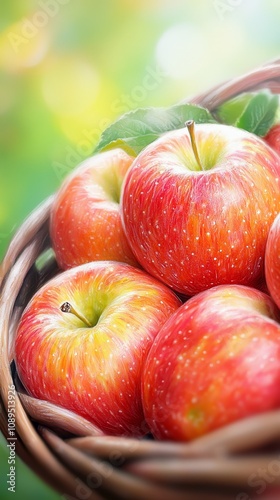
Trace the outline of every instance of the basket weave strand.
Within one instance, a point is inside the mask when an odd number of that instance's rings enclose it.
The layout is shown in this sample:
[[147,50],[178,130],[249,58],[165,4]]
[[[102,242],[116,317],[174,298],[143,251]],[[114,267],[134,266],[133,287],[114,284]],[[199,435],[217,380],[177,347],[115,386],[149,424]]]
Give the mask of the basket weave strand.
[[[54,197],[50,197],[31,214],[13,237],[0,268],[0,429],[8,439],[8,388],[15,384],[16,452],[32,470],[58,492],[70,498],[104,499],[219,500],[237,499],[239,493],[247,491],[250,499],[257,490],[252,491],[247,479],[258,470],[268,470],[271,463],[280,456],[280,409],[236,422],[189,443],[175,443],[106,436],[97,428],[79,416],[44,401],[37,400],[26,394],[16,374],[13,360],[15,331],[21,314],[29,299],[41,285],[58,271],[55,259],[50,259],[39,272],[35,264],[36,260],[50,245],[49,230],[49,216]],[[212,111],[226,100],[243,92],[269,88],[272,92],[280,93],[280,60],[276,60],[235,79],[228,81],[185,101],[202,105]],[[274,475],[273,486],[280,485],[280,475]],[[280,498],[280,490],[274,498]],[[267,498],[260,494],[255,498]]]

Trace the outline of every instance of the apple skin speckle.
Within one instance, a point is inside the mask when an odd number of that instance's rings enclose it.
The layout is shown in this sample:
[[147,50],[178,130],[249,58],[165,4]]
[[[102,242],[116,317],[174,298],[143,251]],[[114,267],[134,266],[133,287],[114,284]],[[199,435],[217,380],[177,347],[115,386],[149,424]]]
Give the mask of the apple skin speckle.
[[[180,299],[168,288],[145,272],[124,263],[101,261],[85,264],[65,271],[48,282],[34,295],[23,313],[18,326],[15,343],[15,360],[19,376],[27,391],[34,397],[48,401],[75,412],[93,423],[107,434],[134,436],[142,436],[146,431],[143,426],[144,418],[141,400],[141,384],[140,379],[143,362],[159,329],[169,317],[181,304]],[[80,317],[61,310],[61,305],[67,301],[80,313]],[[81,320],[85,316],[92,326],[88,326]]]
[[279,309],[280,307],[280,214],[278,214],[272,224],[269,231],[267,241],[265,255],[265,272],[266,284],[269,292]]
[[220,285],[202,292],[191,298],[175,311],[160,330],[149,352],[143,369],[142,386],[142,397],[145,417],[155,438],[179,441],[189,441],[235,421],[278,408],[280,404],[280,337],[279,310],[270,296],[256,289],[240,285]]
[[125,262],[136,267],[139,265],[129,245],[121,223],[119,203],[120,190],[125,175],[132,163],[133,158],[120,149],[117,149],[95,155],[81,163],[66,179],[57,193],[52,207],[50,221],[50,233],[53,247],[60,267],[66,269],[88,262],[98,260],[111,260]]
[[190,296],[215,285],[231,283],[255,286],[264,275],[264,252],[269,229],[280,208],[280,157],[260,138],[243,130],[224,125],[198,124],[196,128],[196,138],[202,164],[208,165],[206,170],[197,170],[187,130],[181,129],[167,133],[149,146],[136,158],[128,172],[122,187],[121,200],[121,215],[126,234],[137,258],[143,268],[178,292]]

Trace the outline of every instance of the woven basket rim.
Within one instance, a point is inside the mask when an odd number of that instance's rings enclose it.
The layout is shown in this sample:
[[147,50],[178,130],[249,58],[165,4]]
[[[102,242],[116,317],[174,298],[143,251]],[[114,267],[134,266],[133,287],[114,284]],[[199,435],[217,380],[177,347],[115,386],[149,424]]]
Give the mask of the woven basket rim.
[[[58,271],[55,259],[51,259],[40,273],[35,266],[36,259],[50,246],[49,218],[54,196],[52,195],[35,209],[23,223],[12,239],[0,267],[0,322],[2,326],[0,337],[0,429],[5,437],[9,438],[7,422],[8,393],[15,385],[16,431],[16,452],[35,473],[60,493],[78,498],[78,488],[83,488],[91,499],[114,498],[140,498],[180,499],[219,500],[233,498],[233,492],[237,493],[248,486],[248,477],[259,467],[266,468],[275,455],[271,452],[264,453],[264,445],[280,439],[280,410],[272,411],[236,422],[189,443],[174,443],[105,436],[96,428],[85,420],[46,402],[36,400],[26,394],[13,370],[13,342],[16,326],[28,299],[43,282]],[[212,111],[224,101],[243,92],[265,88],[280,94],[280,58],[233,79],[222,83],[205,92],[184,101],[202,105]],[[87,480],[92,472],[102,481],[99,489]],[[114,453],[122,457],[122,463],[112,462],[110,458]],[[280,485],[280,478],[276,477],[273,485]],[[66,437],[61,434],[61,430],[65,431]],[[254,456],[252,450],[258,450]]]

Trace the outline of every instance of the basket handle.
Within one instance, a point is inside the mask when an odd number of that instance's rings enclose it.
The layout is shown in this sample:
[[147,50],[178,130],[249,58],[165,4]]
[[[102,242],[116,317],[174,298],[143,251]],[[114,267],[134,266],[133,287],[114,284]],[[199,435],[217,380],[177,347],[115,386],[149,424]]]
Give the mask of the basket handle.
[[274,93],[280,93],[280,59],[276,59],[275,61],[265,64],[258,68],[232,80],[228,80],[221,84],[215,86],[211,89],[189,99],[184,100],[183,103],[189,102],[200,105],[207,108],[211,111],[215,109],[224,102],[243,92],[257,90],[263,88],[269,89]]

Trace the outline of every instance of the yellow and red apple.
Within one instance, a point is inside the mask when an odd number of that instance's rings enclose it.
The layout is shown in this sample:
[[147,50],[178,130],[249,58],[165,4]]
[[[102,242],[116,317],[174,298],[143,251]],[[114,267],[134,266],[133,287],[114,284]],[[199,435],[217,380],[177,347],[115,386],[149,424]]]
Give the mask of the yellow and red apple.
[[280,153],[280,124],[278,123],[271,128],[264,138],[264,139],[270,147],[271,146],[279,155]]
[[269,229],[280,208],[280,157],[261,139],[253,134],[235,127],[219,124],[198,124],[191,138],[187,128],[166,133],[142,151],[134,161],[126,176],[122,187],[121,202],[122,220],[127,238],[138,260],[145,270],[179,292],[189,296],[216,285],[232,283],[255,286],[263,276],[265,246]]
[[50,231],[52,243],[58,263],[63,270],[88,262],[98,260],[111,260],[125,262],[134,266],[139,267],[123,230],[120,218],[119,203],[120,192],[124,177],[134,159],[121,149],[114,149],[93,156],[81,163],[66,179],[57,193],[51,210]]
[[221,285],[199,293],[176,310],[159,331],[148,354],[142,377],[142,394],[145,417],[154,436],[158,439],[188,441],[235,421],[280,407],[280,336],[279,311],[272,299],[264,293],[253,288],[240,285]]
[[63,272],[45,284],[32,298],[22,316],[18,327],[15,346],[15,359],[18,372],[24,386],[31,395],[69,409],[86,418],[108,434],[142,436],[146,431],[141,401],[141,375],[142,365],[156,335],[163,324],[181,303],[177,296],[169,289],[146,273],[127,264],[115,262],[100,261],[85,264]]
[[280,212],[276,217],[271,226],[269,232],[266,246],[265,257],[265,271],[266,283],[270,294],[277,305],[280,309]]

